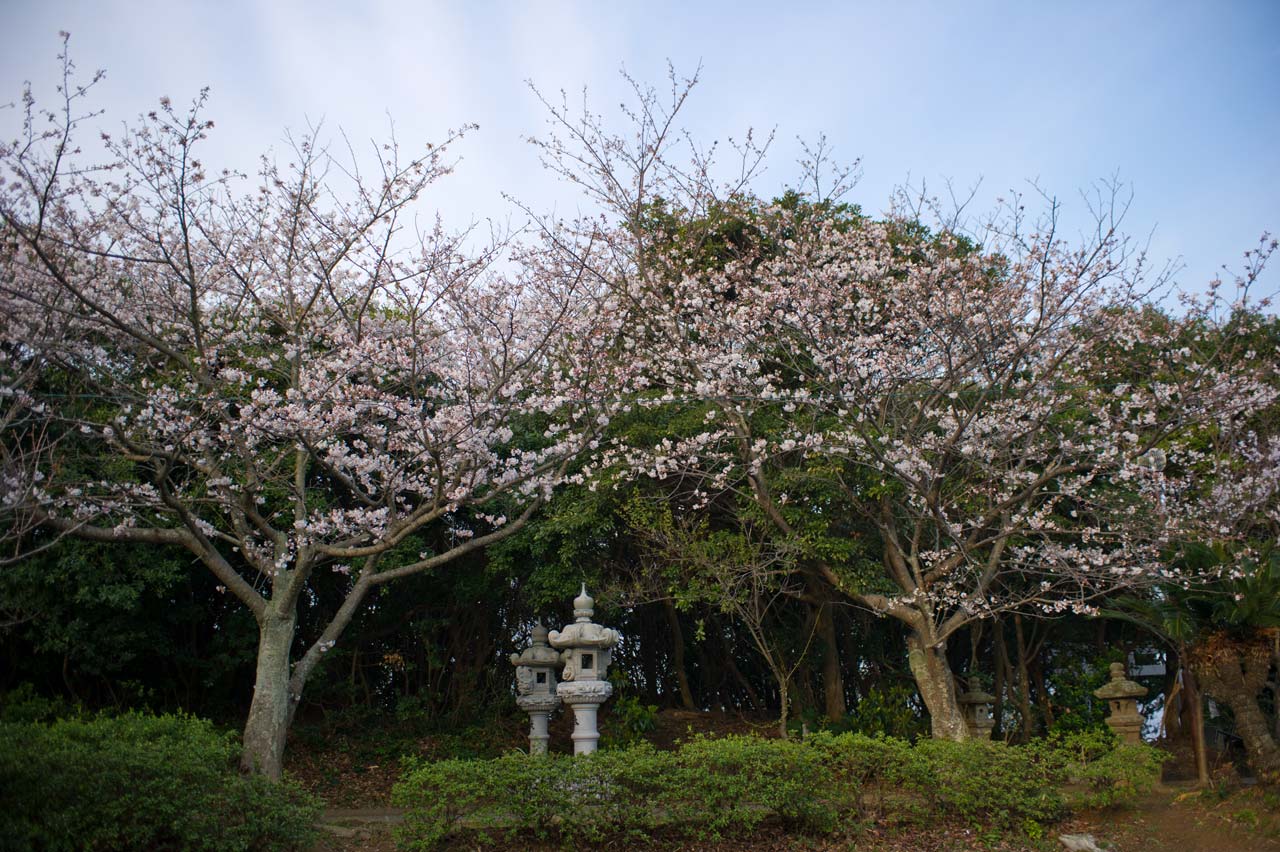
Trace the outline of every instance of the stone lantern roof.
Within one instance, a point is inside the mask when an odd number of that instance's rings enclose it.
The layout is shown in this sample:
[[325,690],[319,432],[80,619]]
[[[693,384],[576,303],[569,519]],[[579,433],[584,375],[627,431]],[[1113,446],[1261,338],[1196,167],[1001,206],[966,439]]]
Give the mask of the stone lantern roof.
[[560,631],[549,631],[549,642],[554,648],[589,647],[604,649],[614,648],[622,637],[618,631],[591,622],[594,600],[587,594],[584,583],[580,595],[573,600],[575,621]]
[[560,661],[560,654],[548,645],[548,629],[538,621],[532,629],[532,644],[519,654],[510,654],[510,660],[513,665],[520,666],[532,666],[551,667],[558,666]]
[[1146,696],[1148,689],[1135,682],[1126,678],[1125,663],[1118,662],[1110,664],[1110,681],[1094,692],[1095,697],[1106,700],[1125,699],[1136,699]]
[[996,697],[980,689],[972,689],[958,696],[958,702],[966,704],[991,704],[995,702]]

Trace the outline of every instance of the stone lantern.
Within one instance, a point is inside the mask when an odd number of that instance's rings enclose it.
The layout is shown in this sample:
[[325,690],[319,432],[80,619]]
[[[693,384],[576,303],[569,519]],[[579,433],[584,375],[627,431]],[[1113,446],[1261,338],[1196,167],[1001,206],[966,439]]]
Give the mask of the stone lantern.
[[532,631],[532,645],[518,655],[512,654],[509,659],[516,667],[517,705],[530,714],[530,755],[546,755],[549,740],[548,727],[549,714],[561,703],[557,691],[555,671],[560,665],[560,655],[547,644],[548,630],[540,623],[536,623]]
[[971,685],[970,689],[959,696],[957,700],[961,705],[966,725],[971,736],[978,739],[990,739],[995,723],[993,713],[993,708],[995,697],[976,686]]
[[551,646],[561,650],[560,658],[564,664],[562,679],[557,688],[557,694],[575,713],[575,724],[572,736],[575,755],[595,752],[598,742],[597,715],[599,707],[612,694],[612,685],[604,678],[611,659],[611,652],[621,638],[619,632],[591,622],[594,601],[587,593],[584,583],[580,595],[574,599],[574,622],[560,631],[550,631],[549,638]]
[[1125,663],[1117,662],[1110,665],[1110,681],[1092,694],[1107,701],[1109,713],[1105,721],[1124,743],[1138,744],[1142,743],[1141,732],[1145,719],[1137,710],[1137,699],[1144,697],[1148,689],[1126,678]]

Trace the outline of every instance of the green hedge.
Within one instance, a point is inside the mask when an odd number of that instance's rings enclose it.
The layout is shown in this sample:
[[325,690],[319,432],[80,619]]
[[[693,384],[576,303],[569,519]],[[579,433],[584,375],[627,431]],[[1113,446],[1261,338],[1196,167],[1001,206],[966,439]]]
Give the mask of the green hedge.
[[1154,784],[1163,756],[1149,746],[1117,746],[1108,733],[1086,732],[1020,746],[978,741],[959,743],[925,740],[914,745],[899,739],[852,734],[817,734],[802,742],[747,737],[695,738],[671,752],[660,752],[647,745],[577,758],[554,756],[535,760],[519,752],[494,760],[410,761],[393,792],[393,802],[407,811],[398,838],[407,849],[429,850],[450,836],[479,830],[572,843],[593,842],[608,836],[646,836],[655,829],[700,839],[750,831],[768,818],[803,831],[825,831],[864,819],[908,822],[949,818],[1041,835],[1043,823],[1059,819],[1075,807],[1121,804]]
[[207,721],[184,715],[133,715],[60,720],[49,723],[0,722],[0,848],[18,850],[212,850],[282,850],[306,848],[315,841],[319,805],[293,784],[272,784],[259,777],[243,778],[235,771],[240,749],[233,734],[219,732]]
[[799,743],[729,736],[722,739],[694,739],[673,752],[659,752],[648,744],[576,758],[553,756],[536,760],[518,752],[490,761],[451,760],[432,763],[411,761],[393,791],[393,803],[406,809],[406,818],[398,837],[407,848],[427,850],[446,837],[472,827],[571,842],[597,841],[609,834],[644,836],[663,825],[700,838],[751,830],[770,817],[804,830],[825,830],[833,826],[835,813],[830,801],[813,791],[831,787],[834,777],[818,752]]
[[872,792],[859,800],[863,815],[874,807],[882,817],[890,807],[920,815],[953,817],[976,823],[1010,827],[1056,820],[1079,808],[1115,806],[1128,803],[1153,787],[1160,777],[1160,767],[1168,755],[1148,745],[1121,745],[1109,731],[1089,730],[1055,735],[1018,746],[980,740],[961,742],[922,740],[913,745],[898,739],[857,734],[830,735],[821,732],[808,738],[809,745],[823,753],[826,761],[846,783]]

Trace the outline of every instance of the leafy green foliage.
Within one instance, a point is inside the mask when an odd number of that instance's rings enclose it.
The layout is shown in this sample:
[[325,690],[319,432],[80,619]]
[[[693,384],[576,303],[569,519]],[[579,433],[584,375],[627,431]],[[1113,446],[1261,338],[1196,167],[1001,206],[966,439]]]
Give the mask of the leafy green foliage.
[[1118,743],[1113,733],[1103,728],[1050,737],[1031,745],[1041,751],[1043,760],[1051,765],[1054,773],[1071,784],[1068,800],[1070,807],[1099,808],[1128,804],[1144,793],[1149,792],[1160,777],[1161,766],[1171,756],[1147,744],[1134,745]]
[[51,698],[38,694],[31,683],[23,683],[0,696],[0,722],[27,723],[51,721],[61,717],[73,715],[77,708],[58,698]]
[[538,760],[516,752],[493,761],[448,761],[411,764],[393,792],[393,803],[407,809],[399,840],[409,849],[431,849],[446,837],[468,828],[503,830],[513,837],[531,834],[568,843],[593,842],[612,835],[643,836],[658,827],[700,839],[749,832],[770,816],[805,830],[822,831],[834,827],[838,811],[830,796],[833,778],[820,753],[799,743],[744,737],[693,739],[674,752],[660,752],[648,745],[572,758],[552,755]]
[[100,543],[67,538],[0,571],[0,612],[13,615],[11,628],[0,632],[0,652],[11,660],[10,678],[29,681],[46,691],[53,687],[89,707],[169,709],[204,700],[199,712],[219,718],[237,714],[239,676],[250,672],[257,632],[253,619],[217,590],[214,577],[190,570],[191,556],[175,548],[129,543]]
[[[925,739],[913,745],[897,738],[852,733],[837,735],[823,732],[811,737],[808,744],[824,753],[826,762],[847,783],[866,789],[891,787],[900,797],[894,800],[879,789],[878,808],[883,811],[887,805],[915,810],[918,817],[952,817],[976,824],[992,824],[1006,829],[1021,826],[1026,833],[1029,826],[1058,819],[1077,807],[1107,807],[1127,803],[1154,786],[1167,755],[1148,745],[1119,745],[1111,732],[1094,730],[1050,737],[1019,746],[974,739],[963,742]],[[873,804],[864,796],[864,815]]]
[[1113,647],[1096,654],[1090,659],[1083,656],[1085,650],[1073,655],[1062,654],[1051,678],[1051,686],[1056,714],[1050,733],[1104,731],[1106,704],[1092,694],[1109,680],[1109,663],[1124,661],[1123,649]]
[[691,739],[672,752],[657,751],[647,744],[576,758],[554,756],[536,760],[517,752],[492,761],[412,762],[393,792],[393,802],[407,809],[400,840],[409,849],[425,850],[466,831],[503,831],[511,837],[531,836],[573,844],[599,841],[608,837],[643,836],[654,830],[702,839],[749,832],[769,818],[806,831],[829,832],[848,819],[920,822],[947,818],[1040,838],[1044,824],[1062,818],[1074,807],[1106,807],[1129,801],[1155,784],[1164,755],[1149,746],[1119,746],[1108,732],[1091,732],[1048,738],[1023,747],[972,739],[962,743],[925,739],[916,744],[890,737],[820,732],[801,742],[741,736]]
[[604,734],[608,747],[629,747],[643,742],[645,735],[652,733],[656,729],[658,720],[658,705],[644,703],[638,696],[628,693],[630,681],[624,670],[616,669],[608,674],[615,691],[611,721]]
[[869,735],[880,734],[913,741],[926,733],[926,720],[912,707],[917,700],[915,688],[903,683],[888,683],[872,687],[868,693],[857,701],[844,718],[829,728],[834,732],[864,733]]
[[210,850],[216,852],[305,849],[314,842],[319,806],[291,782],[274,785],[260,777],[240,777],[235,770],[240,751],[233,734],[218,732],[209,722],[191,716],[130,714],[114,718],[64,719],[49,724],[0,721],[0,837],[14,850]]

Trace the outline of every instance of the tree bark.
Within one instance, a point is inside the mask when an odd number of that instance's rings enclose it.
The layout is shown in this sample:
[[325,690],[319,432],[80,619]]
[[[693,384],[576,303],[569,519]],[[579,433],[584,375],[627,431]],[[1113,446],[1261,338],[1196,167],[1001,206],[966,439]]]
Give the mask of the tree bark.
[[1233,714],[1237,731],[1243,742],[1250,765],[1260,777],[1280,776],[1280,747],[1274,738],[1258,700],[1259,693],[1265,685],[1270,663],[1270,643],[1250,642],[1216,642],[1212,639],[1194,655],[1194,666],[1204,691],[1229,706]]
[[670,598],[663,601],[667,620],[671,631],[673,654],[673,666],[675,670],[682,705],[685,710],[696,711],[697,707],[688,679],[685,661],[684,635],[679,622],[678,613]]
[[290,688],[292,650],[296,617],[296,613],[281,614],[268,607],[259,620],[259,639],[254,692],[244,732],[241,771],[247,773],[259,773],[276,782],[282,777],[284,752],[289,724],[300,696],[292,694]]
[[820,638],[823,645],[822,676],[825,710],[825,715],[829,721],[838,722],[847,714],[847,707],[836,632],[831,602],[825,601],[819,607],[817,616],[819,620],[818,627]]
[[1028,666],[1028,652],[1023,630],[1022,620],[1020,614],[1015,614],[1014,619],[1017,659],[1017,669],[1019,696],[1019,711],[1022,716],[1021,725],[1024,742],[1030,742],[1034,734],[1034,720],[1031,709],[1030,680]]
[[785,673],[774,673],[778,681],[780,704],[779,723],[779,735],[781,739],[786,740],[789,738],[788,729],[789,701],[789,697],[788,679]]
[[1045,730],[1051,730],[1055,724],[1055,715],[1046,679],[1043,661],[1038,653],[1033,659],[1030,669],[1031,679],[1035,687],[1037,707],[1044,722]]
[[931,731],[933,738],[957,741],[964,741],[970,737],[957,696],[955,679],[945,655],[945,643],[938,645],[930,644],[917,631],[913,630],[908,633],[907,639],[909,664],[922,698],[930,715]]
[[[1205,737],[1203,711],[1203,701],[1197,675],[1188,665],[1182,668],[1183,680],[1182,701],[1189,711],[1189,723],[1191,730],[1191,739],[1196,768],[1198,785],[1206,787],[1210,783],[1206,742]],[[1185,658],[1180,654],[1180,660]]]

